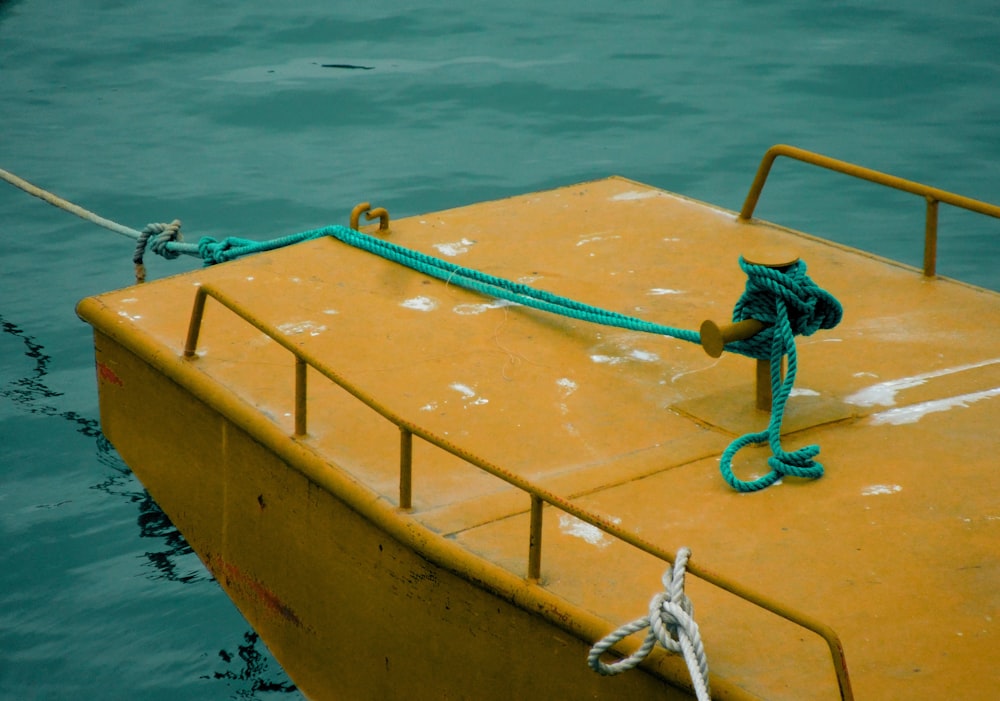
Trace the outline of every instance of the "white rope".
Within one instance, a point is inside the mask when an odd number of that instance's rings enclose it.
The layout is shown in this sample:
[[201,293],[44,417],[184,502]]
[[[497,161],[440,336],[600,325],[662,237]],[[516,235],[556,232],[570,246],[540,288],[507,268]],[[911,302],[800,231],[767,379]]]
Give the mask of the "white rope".
[[10,172],[0,168],[0,178],[30,194],[79,217],[117,233],[135,239],[140,238],[141,232],[109,220],[40,188]]
[[[686,662],[698,701],[711,701],[708,680],[708,664],[697,623],[693,620],[693,604],[684,592],[684,581],[686,565],[691,553],[689,548],[684,547],[679,550],[673,566],[667,568],[662,578],[665,590],[651,598],[648,615],[620,627],[593,646],[588,656],[588,665],[595,671],[603,675],[615,675],[632,669],[648,656],[657,642],[669,651],[682,654]],[[608,649],[626,637],[646,628],[650,628],[641,646],[631,656],[609,664],[602,662],[600,658]]]

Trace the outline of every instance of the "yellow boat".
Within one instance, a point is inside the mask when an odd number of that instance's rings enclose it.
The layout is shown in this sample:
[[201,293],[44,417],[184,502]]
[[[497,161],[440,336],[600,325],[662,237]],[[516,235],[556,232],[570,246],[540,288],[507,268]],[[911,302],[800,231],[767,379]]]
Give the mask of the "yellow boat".
[[[997,427],[1000,423],[1000,299],[996,293],[936,276],[934,266],[938,202],[1000,216],[1000,208],[780,145],[769,151],[740,214],[618,177],[397,220],[363,228],[368,242],[389,241],[446,271],[435,277],[329,236],[82,300],[77,313],[94,327],[102,429],[304,693],[310,699],[836,699],[991,699],[1000,695],[1000,516]],[[752,212],[773,160],[793,157],[914,193],[928,204],[924,271],[752,218]],[[799,336],[787,360],[794,391],[784,384],[777,361],[721,352],[782,324],[732,314],[747,285],[740,258],[773,271],[803,270],[843,306],[843,319]],[[522,304],[527,289],[608,311],[609,325]],[[771,452],[822,448],[808,474],[774,469]],[[510,282],[510,299],[464,288],[467,271]],[[694,332],[705,346],[623,323],[634,319]],[[754,447],[773,423],[767,404],[783,414],[779,447]]]

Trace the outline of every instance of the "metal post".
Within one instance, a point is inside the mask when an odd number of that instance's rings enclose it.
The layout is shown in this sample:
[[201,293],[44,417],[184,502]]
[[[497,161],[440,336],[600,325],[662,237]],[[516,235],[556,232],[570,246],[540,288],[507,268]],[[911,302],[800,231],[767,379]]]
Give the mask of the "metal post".
[[399,490],[399,509],[408,509],[412,508],[412,431],[400,425],[400,467]]
[[937,234],[938,214],[938,201],[930,196],[927,196],[924,251],[923,268],[923,275],[930,278],[935,277],[936,273]]
[[197,344],[205,306],[207,292],[205,288],[199,287],[196,291],[188,332],[183,355],[188,358],[195,357]]
[[306,400],[307,396],[307,372],[308,364],[300,357],[296,355],[295,376],[294,419],[294,436],[305,436],[307,431],[307,419],[306,410],[307,404]]
[[528,569],[527,577],[529,581],[538,582],[540,577],[542,535],[542,512],[544,501],[532,493],[531,498],[530,527]]

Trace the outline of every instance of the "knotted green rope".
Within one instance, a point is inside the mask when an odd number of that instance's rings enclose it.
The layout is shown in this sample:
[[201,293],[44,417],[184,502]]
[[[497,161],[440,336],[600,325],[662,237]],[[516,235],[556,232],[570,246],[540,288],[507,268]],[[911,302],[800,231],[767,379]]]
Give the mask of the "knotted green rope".
[[[770,360],[772,399],[771,419],[766,430],[741,436],[730,444],[721,456],[720,469],[723,477],[730,486],[741,492],[757,491],[773,484],[784,475],[814,479],[823,475],[823,465],[812,459],[819,453],[819,445],[809,445],[792,452],[785,452],[781,446],[780,433],[785,407],[797,374],[797,355],[794,335],[810,335],[821,328],[833,328],[840,322],[843,312],[842,306],[832,295],[818,287],[806,274],[806,264],[801,261],[782,271],[746,262],[742,257],[739,263],[748,277],[746,289],[734,308],[733,322],[751,318],[765,323],[766,327],[752,338],[727,344],[725,349],[755,358]],[[746,481],[737,478],[732,471],[732,459],[739,450],[750,444],[760,444],[769,443],[773,454],[768,460],[770,472],[754,480]],[[781,362],[787,356],[787,376],[781,380]]]

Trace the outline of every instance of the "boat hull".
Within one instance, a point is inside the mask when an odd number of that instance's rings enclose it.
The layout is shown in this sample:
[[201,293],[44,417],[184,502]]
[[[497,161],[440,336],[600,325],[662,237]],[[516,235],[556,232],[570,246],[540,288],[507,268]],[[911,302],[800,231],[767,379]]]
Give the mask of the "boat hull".
[[[398,510],[263,424],[253,427],[258,439],[216,407],[195,398],[182,384],[197,384],[197,374],[173,378],[100,331],[95,336],[103,431],[153,496],[308,699],[486,699],[533,698],[544,699],[692,698],[655,670],[678,674],[678,659],[662,656],[648,669],[612,678],[596,676],[584,663],[590,646],[585,612],[566,610],[564,602],[550,601],[538,587],[502,571],[458,572],[439,562],[448,559],[436,537],[398,519]],[[209,393],[209,399],[225,405],[225,395]],[[591,637],[600,635],[600,623],[594,621]]]

